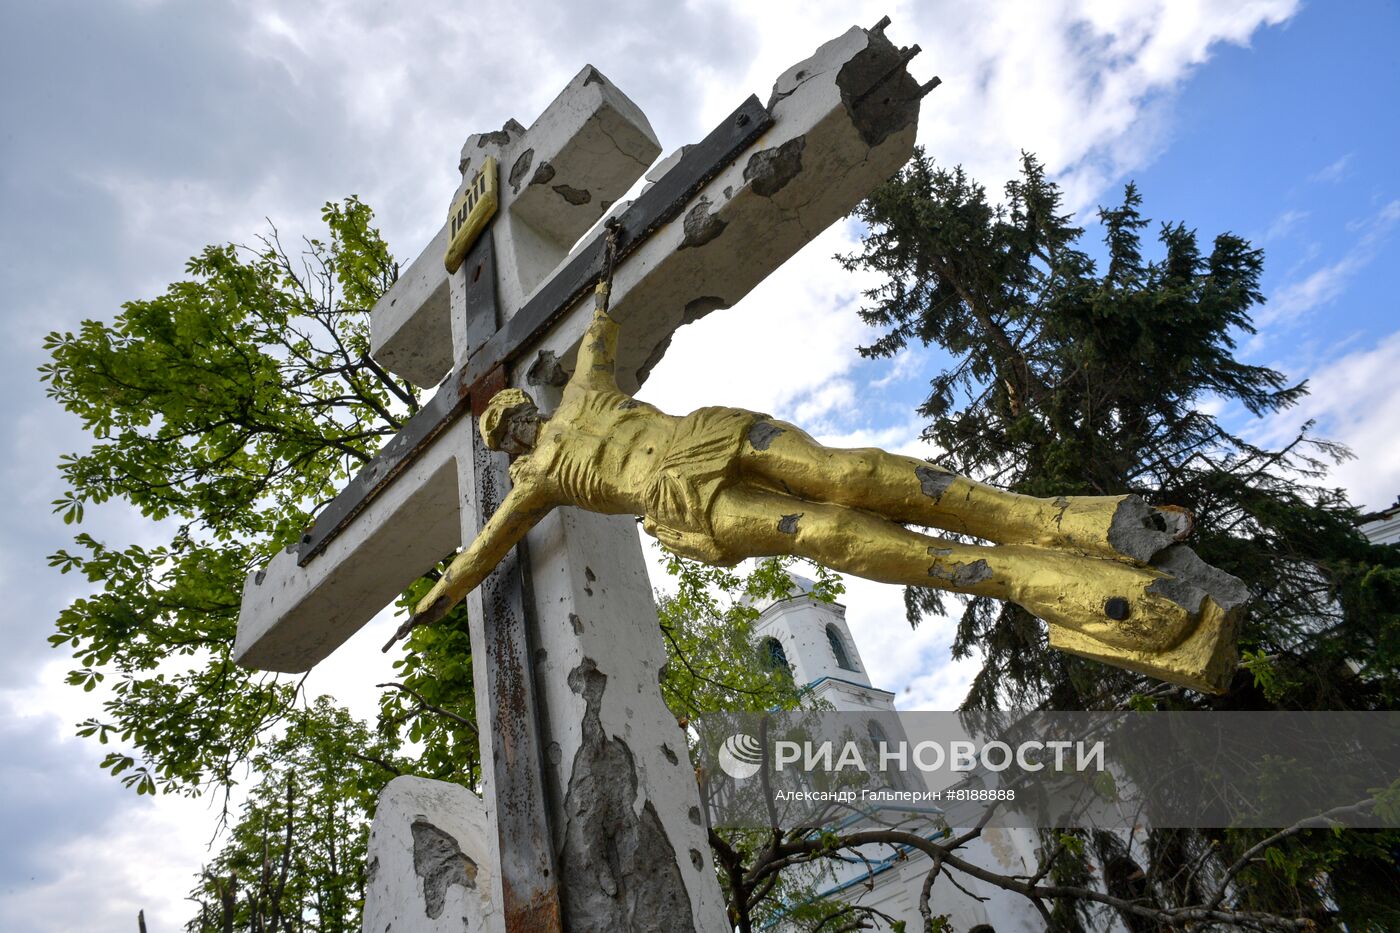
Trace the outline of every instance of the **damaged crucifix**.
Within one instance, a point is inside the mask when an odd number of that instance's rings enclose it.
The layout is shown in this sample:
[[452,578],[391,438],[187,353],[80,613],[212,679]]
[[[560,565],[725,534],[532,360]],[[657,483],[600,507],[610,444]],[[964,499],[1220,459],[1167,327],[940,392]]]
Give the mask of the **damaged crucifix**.
[[[364,929],[373,933],[461,929],[497,931],[728,930],[713,869],[684,737],[656,687],[664,655],[634,519],[677,552],[721,564],[758,554],[800,554],[858,575],[1012,599],[1048,621],[1054,646],[1207,690],[1231,663],[1242,596],[1235,583],[1179,544],[1190,519],[1129,497],[1041,500],[1007,494],[906,457],[822,448],[795,427],[746,410],[707,408],[677,419],[631,398],[680,326],[734,303],[911,156],[920,100],[938,81],[920,85],[905,69],[918,48],[898,49],[883,35],[888,19],[867,30],[853,27],[780,76],[766,107],[751,97],[704,139],[657,164],[635,203],[615,204],[661,151],[642,112],[591,65],[578,74],[528,130],[516,123],[467,139],[448,223],[371,311],[372,354],[383,367],[438,393],[324,511],[302,540],[246,582],[235,655],[246,667],[302,672],[324,658],[445,554],[465,548],[408,624],[433,620],[464,597],[468,603],[483,763],[480,797],[457,785],[399,777],[382,794],[372,831]],[[993,542],[982,546],[922,535],[904,525],[927,525]]]

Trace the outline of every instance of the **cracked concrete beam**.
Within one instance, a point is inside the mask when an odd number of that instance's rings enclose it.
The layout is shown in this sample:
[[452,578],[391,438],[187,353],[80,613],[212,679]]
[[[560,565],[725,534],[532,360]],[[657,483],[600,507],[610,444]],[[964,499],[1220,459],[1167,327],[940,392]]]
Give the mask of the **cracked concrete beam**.
[[[780,76],[769,107],[775,122],[767,132],[692,198],[677,219],[655,233],[615,273],[611,312],[623,325],[618,355],[618,380],[624,390],[632,391],[643,381],[676,329],[697,317],[691,304],[699,295],[711,298],[710,307],[730,307],[822,230],[848,213],[875,186],[896,172],[912,154],[922,88],[904,69],[908,57],[879,32],[853,27]],[[534,348],[551,351],[571,370],[577,345],[589,318],[578,305]],[[674,153],[651,173],[658,179],[678,156]]]

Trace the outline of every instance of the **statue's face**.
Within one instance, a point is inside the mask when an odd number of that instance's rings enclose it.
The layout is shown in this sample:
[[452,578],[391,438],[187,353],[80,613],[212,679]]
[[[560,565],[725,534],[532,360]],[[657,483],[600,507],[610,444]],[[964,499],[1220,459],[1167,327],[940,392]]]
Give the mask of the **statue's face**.
[[513,457],[520,456],[533,450],[537,440],[541,421],[536,410],[532,407],[527,410],[511,416],[507,421],[507,429],[499,447]]

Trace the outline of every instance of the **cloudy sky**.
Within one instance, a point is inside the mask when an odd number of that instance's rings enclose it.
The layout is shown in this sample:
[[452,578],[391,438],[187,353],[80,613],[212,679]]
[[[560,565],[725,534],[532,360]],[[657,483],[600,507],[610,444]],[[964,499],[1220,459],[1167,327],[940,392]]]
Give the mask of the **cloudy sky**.
[[[1290,0],[1063,2],[732,2],[562,4],[524,0],[500,7],[440,2],[214,2],[6,0],[0,40],[0,295],[4,515],[0,565],[0,814],[9,842],[0,853],[0,929],[128,930],[143,907],[153,931],[178,930],[188,916],[181,900],[205,854],[215,816],[202,801],[137,799],[98,770],[99,748],[72,738],[73,723],[95,712],[98,700],[60,684],[68,665],[44,643],[58,609],[81,592],[81,582],[50,572],[44,559],[72,532],[50,514],[57,457],[84,444],[76,424],[46,400],[35,377],[45,332],[115,315],[124,300],[157,294],[204,243],[247,240],[271,219],[286,233],[314,235],[319,204],[356,192],[377,209],[384,233],[401,260],[415,257],[446,211],[462,139],[513,117],[527,124],[586,61],[603,71],[647,112],[666,150],[697,139],[751,92],[765,98],[775,76],[845,28],[892,16],[891,38],[924,47],[912,72],[945,81],[925,102],[919,137],[931,153],[999,189],[1023,148],[1040,154],[1081,210],[1109,201],[1127,178],[1141,183],[1148,215],[1249,237],[1269,255],[1260,334],[1243,345],[1246,357],[1310,380],[1314,394],[1298,409],[1264,423],[1225,409],[1228,423],[1261,439],[1287,438],[1308,418],[1359,455],[1335,474],[1359,504],[1382,508],[1400,492],[1400,316],[1388,271],[1399,260],[1400,180],[1396,171],[1399,8],[1381,1],[1306,5]],[[879,364],[860,362],[853,348],[871,338],[853,313],[860,284],[830,261],[860,234],[849,223],[831,229],[738,307],[683,330],[644,393],[669,410],[738,403],[807,425],[826,442],[920,451],[912,410],[938,357],[919,351]],[[856,582],[845,600],[869,670],[909,708],[946,708],[957,702],[969,671],[947,663],[948,626],[929,621],[911,636],[895,589]],[[312,685],[364,710],[380,668],[368,630],[314,675]],[[158,539],[140,520],[116,506],[89,511],[84,529],[113,543]],[[752,353],[800,335],[808,365],[775,377]],[[727,362],[722,385],[697,378],[718,354]]]

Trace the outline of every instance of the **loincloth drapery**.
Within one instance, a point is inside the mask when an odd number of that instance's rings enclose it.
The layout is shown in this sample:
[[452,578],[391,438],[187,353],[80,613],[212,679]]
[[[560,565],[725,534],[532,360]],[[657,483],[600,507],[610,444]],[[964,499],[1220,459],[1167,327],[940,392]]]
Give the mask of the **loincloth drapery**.
[[720,565],[736,564],[744,555],[730,553],[715,540],[709,514],[718,493],[737,479],[740,446],[753,423],[767,415],[728,407],[701,408],[679,420],[670,446],[660,461],[646,491],[646,510],[643,526],[646,531],[680,556]]

